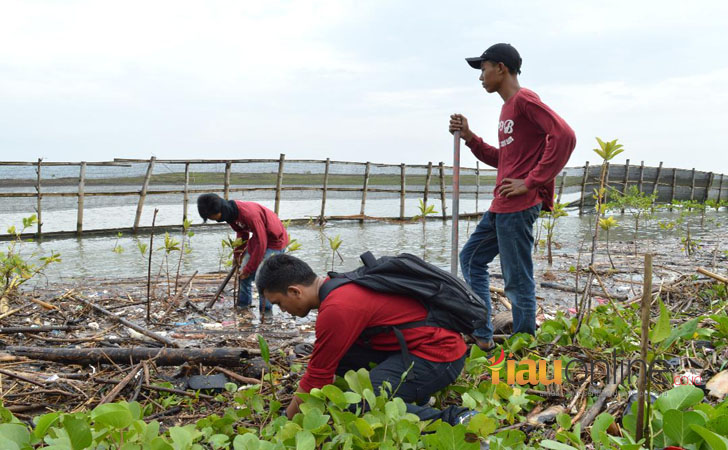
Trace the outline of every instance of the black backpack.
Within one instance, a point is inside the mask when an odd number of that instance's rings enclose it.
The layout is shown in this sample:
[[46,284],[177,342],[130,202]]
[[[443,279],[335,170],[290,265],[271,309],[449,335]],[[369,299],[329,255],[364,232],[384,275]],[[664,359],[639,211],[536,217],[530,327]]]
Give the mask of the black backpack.
[[400,330],[425,326],[440,327],[468,335],[485,324],[486,307],[483,301],[465,282],[445,271],[411,254],[404,253],[397,256],[386,256],[376,259],[371,252],[365,252],[360,257],[364,265],[353,271],[343,273],[329,272],[330,280],[323,284],[319,291],[319,301],[324,301],[328,294],[338,287],[352,282],[378,292],[408,296],[419,300],[426,308],[428,312],[424,320],[388,326],[372,327],[365,329],[361,336],[366,341],[374,335],[386,332],[394,332],[401,346],[405,364],[409,367],[411,361],[404,338]]

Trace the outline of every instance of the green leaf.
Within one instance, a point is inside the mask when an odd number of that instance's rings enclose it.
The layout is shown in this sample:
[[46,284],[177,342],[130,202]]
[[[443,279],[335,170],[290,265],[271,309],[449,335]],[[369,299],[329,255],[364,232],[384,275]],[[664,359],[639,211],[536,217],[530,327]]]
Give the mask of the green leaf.
[[39,417],[37,420],[35,428],[33,432],[34,436],[38,439],[42,439],[45,435],[48,428],[56,423],[59,419],[60,413],[58,412],[52,412]]
[[321,389],[325,396],[337,406],[341,408],[348,406],[348,403],[345,397],[343,392],[337,387],[333,385],[326,385]]
[[187,429],[183,427],[173,427],[169,429],[169,433],[173,443],[174,450],[184,450],[189,449],[192,445],[192,433]]
[[656,324],[651,334],[650,339],[653,343],[658,343],[662,341],[668,337],[671,333],[670,316],[669,312],[660,298],[658,296],[658,301],[660,309],[660,315]]
[[12,442],[19,448],[23,448],[29,445],[31,436],[30,432],[25,425],[14,423],[5,423],[0,425],[0,439],[4,439],[7,442]]
[[484,414],[478,414],[473,416],[467,426],[467,430],[470,432],[473,432],[477,434],[481,437],[487,437],[493,433],[496,430],[498,423],[495,418],[488,417]]
[[296,433],[296,450],[314,450],[316,445],[315,439],[313,435],[310,431],[304,430]]
[[559,426],[565,430],[569,430],[570,429],[572,424],[571,422],[571,418],[568,414],[564,413],[561,413],[557,415],[556,420]]
[[664,414],[670,409],[685,410],[702,401],[704,394],[702,390],[692,385],[685,385],[679,386],[665,392],[659,396],[655,403],[658,410]]
[[713,432],[701,426],[697,425],[690,425],[690,428],[701,436],[709,446],[710,446],[711,450],[728,450],[728,439]]
[[374,435],[374,430],[368,422],[362,418],[358,418],[353,422],[357,430],[363,437],[367,439]]
[[696,443],[700,441],[700,436],[690,428],[690,425],[705,425],[705,420],[699,413],[692,411],[681,411],[672,409],[665,412],[663,416],[663,430],[667,436],[683,447],[687,444]]
[[558,450],[578,450],[577,448],[572,446],[555,441],[551,440],[544,440],[540,442],[540,446],[543,448]]
[[591,434],[592,440],[596,443],[600,443],[606,446],[609,440],[606,431],[610,425],[614,422],[614,418],[611,414],[605,413],[601,413],[595,420],[591,428]]
[[63,427],[67,433],[72,446],[73,450],[81,450],[90,446],[92,442],[92,437],[91,430],[86,420],[68,415],[63,418]]
[[97,423],[109,426],[113,428],[120,429],[124,428],[130,425],[133,419],[130,410],[124,405],[116,403],[111,403],[109,404],[103,404],[98,406],[91,411],[91,418]]
[[668,338],[660,344],[660,349],[665,350],[669,348],[674,342],[681,338],[693,335],[701,318],[694,318],[689,321],[684,323],[677,328],[673,329]]
[[270,360],[270,353],[268,345],[265,339],[262,335],[258,334],[258,341],[261,353],[261,356],[263,360],[264,360],[266,364],[269,364]]

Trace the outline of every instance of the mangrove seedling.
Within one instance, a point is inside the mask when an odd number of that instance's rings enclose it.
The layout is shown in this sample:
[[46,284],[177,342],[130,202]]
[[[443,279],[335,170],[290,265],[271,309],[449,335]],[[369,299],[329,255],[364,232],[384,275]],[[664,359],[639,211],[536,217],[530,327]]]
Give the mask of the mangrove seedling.
[[118,232],[116,238],[113,249],[112,250],[114,253],[119,254],[123,253],[124,249],[123,248],[119,243],[120,237],[121,239],[124,235],[120,232]]
[[[338,252],[338,250],[343,241],[342,240],[339,235],[338,235],[333,238],[334,239],[327,237],[329,244],[330,247],[332,251],[332,272],[334,269],[334,265],[335,257]],[[343,262],[343,258],[339,255],[340,258]]]
[[553,262],[552,255],[552,248],[554,232],[557,220],[561,217],[567,216],[568,214],[565,210],[565,204],[555,202],[551,211],[547,211],[543,214],[546,220],[543,225],[546,230],[547,256],[548,260],[548,265],[552,266]]
[[600,228],[606,232],[606,246],[608,258],[611,266],[613,270],[617,270],[612,260],[610,252],[609,243],[609,234],[611,229],[619,226],[618,222],[614,218],[613,216],[610,216],[606,218],[599,219],[599,224]]
[[632,186],[623,194],[616,190],[613,190],[612,200],[609,204],[609,208],[624,210],[628,211],[632,217],[634,222],[634,231],[633,235],[634,245],[634,253],[637,254],[637,244],[640,222],[649,219],[652,211],[654,207],[657,194],[647,194],[639,190],[637,186]]
[[36,255],[35,253],[25,256],[21,254],[22,246],[24,242],[21,237],[25,230],[37,223],[37,216],[34,214],[21,220],[23,224],[22,229],[18,231],[15,226],[10,226],[7,230],[8,234],[16,236],[10,242],[5,252],[0,251],[0,297],[4,297],[25,282],[42,273],[47,266],[55,262],[61,262],[60,253],[53,252],[52,250],[50,256],[39,257],[40,265],[33,264],[31,260]]

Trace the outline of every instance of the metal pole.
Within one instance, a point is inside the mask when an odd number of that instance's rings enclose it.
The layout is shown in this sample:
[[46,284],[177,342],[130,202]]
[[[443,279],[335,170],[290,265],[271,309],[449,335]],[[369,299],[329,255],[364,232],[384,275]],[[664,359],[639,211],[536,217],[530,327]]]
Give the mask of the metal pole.
[[452,178],[453,182],[452,193],[452,222],[451,271],[454,276],[457,276],[458,270],[458,254],[459,252],[458,239],[459,206],[459,185],[460,181],[459,177],[460,173],[460,132],[456,131],[454,134],[454,145],[453,168]]

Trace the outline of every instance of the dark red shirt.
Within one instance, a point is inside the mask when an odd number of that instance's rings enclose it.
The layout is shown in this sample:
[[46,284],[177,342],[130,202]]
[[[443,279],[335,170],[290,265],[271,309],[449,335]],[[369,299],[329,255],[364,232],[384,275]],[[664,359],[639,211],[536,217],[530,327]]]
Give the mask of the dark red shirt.
[[[522,88],[504,104],[501,111],[499,126],[499,148],[486,144],[481,138],[476,136],[465,143],[480,161],[498,169],[493,201],[489,210],[496,213],[506,213],[522,211],[542,202],[544,210],[552,210],[554,198],[554,180],[565,166],[576,144],[576,138],[574,132],[564,120],[540,100],[537,94],[527,88]],[[499,195],[498,191],[504,178],[525,179],[526,186],[529,190],[526,194],[507,198]]]
[[244,269],[246,273],[251,274],[255,273],[264,256],[266,249],[273,249],[278,250],[285,249],[289,241],[287,231],[276,214],[269,209],[257,203],[235,200],[238,211],[238,219],[229,225],[237,232],[237,237],[248,242],[235,251],[241,252],[247,249],[250,256],[249,260]]
[[[400,324],[425,319],[427,314],[425,307],[417,300],[409,297],[379,293],[351,283],[333,290],[320,305],[315,327],[316,339],[313,352],[305,374],[300,383],[300,388],[306,392],[332,383],[340,360],[357,340],[364,329],[369,327]],[[402,330],[410,353],[433,362],[451,362],[461,357],[468,350],[460,333],[437,327],[419,327]],[[390,352],[398,352],[402,349],[393,333],[384,333],[373,336],[368,343],[372,349]]]

